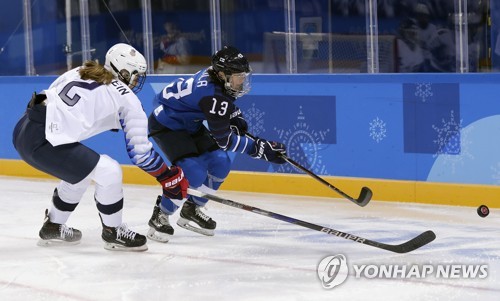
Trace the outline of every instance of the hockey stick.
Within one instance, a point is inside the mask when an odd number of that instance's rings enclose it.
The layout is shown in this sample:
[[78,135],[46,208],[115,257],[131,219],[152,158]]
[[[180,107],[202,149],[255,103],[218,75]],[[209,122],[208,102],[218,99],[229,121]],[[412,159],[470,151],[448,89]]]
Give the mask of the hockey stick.
[[[362,187],[359,197],[356,199],[350,196],[338,188],[331,184],[293,160],[285,155],[281,155],[283,159],[293,166],[300,170],[301,170],[316,180],[325,185],[339,194],[350,201],[362,207],[366,206],[370,201],[372,196],[372,192],[370,188],[366,187]],[[250,134],[246,133],[247,136],[255,140],[258,139]]]
[[371,199],[372,195],[371,189],[367,187],[362,187],[359,197],[356,199],[350,196],[331,184],[315,174],[311,171],[302,166],[298,163],[285,155],[282,155],[282,158],[290,164],[306,173],[321,183],[325,185],[336,192],[357,205],[363,207],[367,205]]
[[355,235],[303,221],[297,219],[261,209],[227,199],[222,198],[217,196],[201,192],[192,188],[188,188],[188,194],[195,196],[204,198],[226,205],[248,211],[265,216],[289,223],[297,225],[314,230],[363,244],[397,253],[407,253],[417,249],[433,241],[436,237],[435,233],[429,230],[429,231],[424,232],[410,240],[398,245],[392,245],[379,242],[363,238]]

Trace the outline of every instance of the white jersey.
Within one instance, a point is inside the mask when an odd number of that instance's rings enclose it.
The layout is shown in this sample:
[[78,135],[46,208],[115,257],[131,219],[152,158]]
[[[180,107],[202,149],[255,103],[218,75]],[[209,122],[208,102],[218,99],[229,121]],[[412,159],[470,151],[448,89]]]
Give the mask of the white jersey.
[[114,80],[108,85],[100,84],[91,80],[81,80],[78,70],[80,66],[67,72],[58,77],[45,92],[47,98],[46,102],[47,110],[45,132],[47,140],[54,146],[78,142],[108,130],[121,129],[125,132],[129,156],[134,164],[140,165],[152,155],[152,145],[147,136],[147,117],[138,98],[127,85],[118,80]]

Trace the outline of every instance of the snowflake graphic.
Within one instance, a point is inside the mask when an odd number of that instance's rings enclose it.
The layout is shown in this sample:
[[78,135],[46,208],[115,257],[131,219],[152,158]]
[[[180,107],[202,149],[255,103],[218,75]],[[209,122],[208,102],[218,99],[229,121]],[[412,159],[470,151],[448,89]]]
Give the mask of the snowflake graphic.
[[[321,155],[317,152],[324,147],[322,143],[325,139],[326,135],[331,129],[327,129],[322,131],[311,130],[302,111],[302,107],[300,107],[296,122],[292,129],[283,130],[275,128],[280,138],[287,147],[287,153],[296,161],[308,169],[316,173],[323,174],[327,173],[326,167],[323,162]],[[281,172],[291,173],[295,171],[295,168],[288,164],[284,164],[279,167],[278,171]]]
[[452,169],[452,173],[454,173],[456,165],[459,164],[463,165],[465,157],[473,159],[474,158],[469,151],[470,140],[468,139],[468,135],[473,127],[469,127],[466,129],[462,129],[462,119],[458,123],[455,119],[454,112],[452,109],[450,115],[450,120],[448,121],[442,120],[442,127],[438,127],[434,125],[431,126],[438,134],[438,138],[432,142],[438,144],[438,151],[432,156],[435,158],[439,156],[443,157],[445,163],[450,165]]
[[429,97],[433,96],[432,88],[432,84],[430,83],[418,83],[416,89],[415,96],[420,97],[422,100],[422,102],[426,102],[426,101]]
[[264,118],[265,112],[255,107],[255,103],[252,103],[252,107],[244,112],[244,116],[247,123],[252,132],[255,136],[258,136],[265,132],[264,123]]
[[377,116],[374,120],[369,123],[369,133],[370,137],[378,143],[384,139],[387,135],[386,134],[387,132],[386,127],[386,123],[378,117]]

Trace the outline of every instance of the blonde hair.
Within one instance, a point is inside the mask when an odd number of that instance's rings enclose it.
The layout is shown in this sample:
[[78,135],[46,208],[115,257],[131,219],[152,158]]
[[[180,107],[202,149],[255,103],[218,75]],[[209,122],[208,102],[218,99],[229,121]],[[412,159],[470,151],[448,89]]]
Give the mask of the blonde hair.
[[86,61],[83,65],[79,70],[80,77],[85,80],[92,80],[97,82],[101,84],[110,84],[115,77],[111,72],[95,61]]

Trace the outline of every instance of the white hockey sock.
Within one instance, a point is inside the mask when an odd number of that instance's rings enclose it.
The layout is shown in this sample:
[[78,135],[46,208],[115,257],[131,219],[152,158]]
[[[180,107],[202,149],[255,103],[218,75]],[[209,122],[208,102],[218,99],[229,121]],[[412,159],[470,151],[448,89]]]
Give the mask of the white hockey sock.
[[121,167],[118,162],[106,155],[102,155],[93,173],[93,179],[95,183],[95,198],[103,222],[106,226],[113,227],[117,227],[121,225],[122,221],[123,194],[122,175]]

